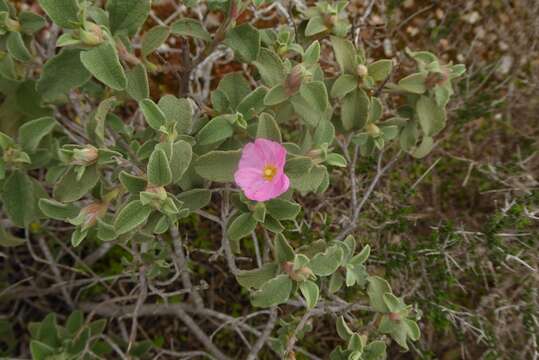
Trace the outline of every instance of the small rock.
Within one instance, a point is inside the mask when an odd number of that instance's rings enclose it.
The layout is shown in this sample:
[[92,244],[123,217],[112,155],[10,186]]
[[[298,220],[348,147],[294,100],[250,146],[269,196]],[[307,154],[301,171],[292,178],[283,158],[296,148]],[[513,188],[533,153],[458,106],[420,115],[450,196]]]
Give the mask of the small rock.
[[403,4],[403,7],[409,9],[413,7],[414,7],[415,3],[415,1],[413,0],[405,0]]
[[481,19],[480,14],[476,11],[474,11],[470,13],[463,16],[463,20],[464,20],[471,24],[474,24]]
[[383,47],[385,56],[389,57],[393,56],[392,44],[389,38],[385,38],[383,42]]
[[499,43],[499,47],[501,51],[507,51],[509,49],[509,45],[503,41],[500,41]]
[[512,56],[508,55],[504,55],[501,60],[500,67],[499,65],[498,71],[503,75],[507,75],[510,71],[514,61]]

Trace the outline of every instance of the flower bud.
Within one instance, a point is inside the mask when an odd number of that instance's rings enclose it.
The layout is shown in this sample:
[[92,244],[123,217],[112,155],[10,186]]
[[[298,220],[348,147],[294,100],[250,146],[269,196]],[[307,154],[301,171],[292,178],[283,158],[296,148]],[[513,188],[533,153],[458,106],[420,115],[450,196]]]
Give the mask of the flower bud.
[[441,73],[433,72],[434,73],[429,73],[425,81],[425,85],[428,89],[432,89],[434,87],[438,85],[443,85],[449,78],[448,74],[444,72],[445,73]]
[[98,158],[98,149],[91,145],[87,145],[84,149],[75,149],[73,152],[73,158],[72,163],[75,165],[89,165],[95,162]]
[[231,0],[230,3],[229,14],[230,18],[235,19],[239,16],[238,2],[235,0]]
[[156,199],[162,200],[162,201],[166,200],[167,196],[167,194],[166,189],[162,186],[149,186],[144,190],[147,192],[155,195]]
[[293,67],[285,82],[285,87],[287,95],[291,96],[295,94],[299,89],[302,83],[304,70],[302,65],[301,64],[297,64],[297,65]]
[[365,65],[361,64],[359,64],[356,69],[356,72],[358,76],[362,78],[368,75],[368,69]]
[[393,321],[397,321],[401,320],[401,315],[398,313],[394,312],[390,312],[388,315],[388,318]]
[[21,24],[16,20],[14,20],[8,17],[7,19],[6,17],[5,24],[6,28],[11,32],[19,32],[21,29]]
[[333,14],[326,14],[324,17],[324,25],[329,28],[333,28],[337,20],[337,15]]
[[375,137],[379,136],[381,132],[379,127],[373,123],[369,123],[366,128],[367,132],[371,137]]
[[89,205],[85,207],[80,211],[79,215],[74,222],[78,222],[82,229],[87,229],[93,226],[97,223],[97,220],[105,215],[107,210],[107,205],[101,202],[97,202]]
[[292,279],[298,281],[304,281],[314,276],[314,274],[310,268],[306,267],[303,267],[298,270],[294,272],[291,276]]
[[80,30],[80,39],[85,45],[94,46],[101,44],[104,40],[103,32],[101,28],[96,24],[92,23],[88,23],[85,30]]

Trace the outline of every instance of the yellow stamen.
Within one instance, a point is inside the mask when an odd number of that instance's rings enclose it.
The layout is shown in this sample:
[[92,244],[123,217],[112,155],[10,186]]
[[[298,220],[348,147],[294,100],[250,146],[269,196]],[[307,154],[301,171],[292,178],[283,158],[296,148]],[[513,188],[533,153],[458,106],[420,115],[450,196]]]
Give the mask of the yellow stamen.
[[263,178],[268,181],[271,181],[275,176],[277,172],[277,168],[274,166],[269,164],[265,166],[263,172]]

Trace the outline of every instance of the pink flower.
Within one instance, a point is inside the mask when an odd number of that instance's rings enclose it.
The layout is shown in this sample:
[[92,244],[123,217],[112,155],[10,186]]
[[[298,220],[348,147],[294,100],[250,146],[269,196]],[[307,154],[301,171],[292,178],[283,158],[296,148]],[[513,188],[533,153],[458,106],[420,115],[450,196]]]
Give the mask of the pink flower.
[[289,179],[284,172],[284,168],[286,160],[287,151],[281,144],[266,139],[258,138],[255,142],[246,144],[243,149],[238,168],[234,175],[236,184],[241,188],[248,199],[263,202],[277,197],[287,191],[290,185]]

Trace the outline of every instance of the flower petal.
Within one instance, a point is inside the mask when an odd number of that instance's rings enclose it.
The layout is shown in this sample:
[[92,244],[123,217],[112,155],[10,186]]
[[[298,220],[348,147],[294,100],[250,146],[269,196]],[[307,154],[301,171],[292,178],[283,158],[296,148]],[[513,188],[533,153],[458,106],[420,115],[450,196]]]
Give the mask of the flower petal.
[[264,181],[262,172],[260,169],[251,167],[241,167],[235,172],[234,177],[236,184],[242,188],[245,192],[245,188],[250,188],[253,184],[257,182]]
[[242,154],[238,165],[240,169],[247,167],[263,169],[265,162],[264,153],[259,150],[257,146],[253,143],[249,143],[245,145],[242,151]]
[[286,149],[280,144],[276,142],[269,140],[261,138],[257,138],[255,141],[255,145],[258,151],[262,156],[266,164],[271,164],[279,168],[282,168],[286,159]]

